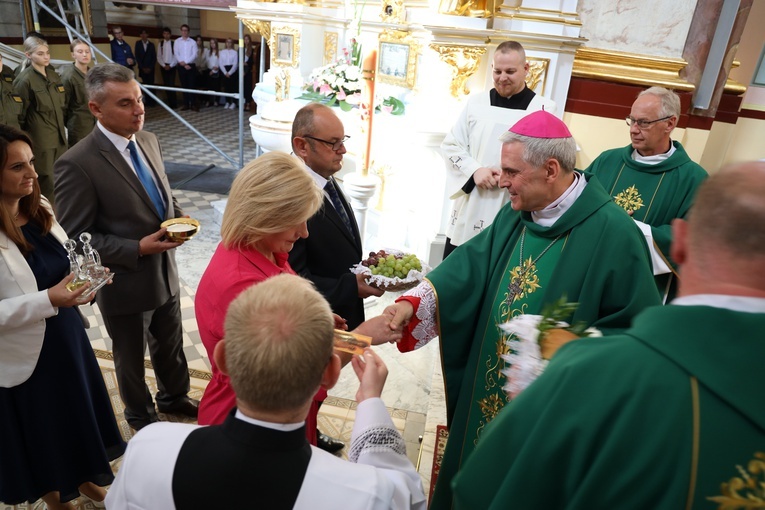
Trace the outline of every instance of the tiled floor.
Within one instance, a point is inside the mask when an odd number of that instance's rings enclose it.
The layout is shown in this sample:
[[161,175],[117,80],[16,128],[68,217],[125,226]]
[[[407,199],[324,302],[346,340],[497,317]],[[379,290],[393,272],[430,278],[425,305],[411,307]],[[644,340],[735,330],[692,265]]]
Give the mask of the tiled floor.
[[[203,270],[217,243],[218,227],[213,220],[216,214],[211,204],[225,197],[216,194],[174,189],[174,194],[184,212],[200,220],[206,228],[205,242],[180,248],[176,256],[181,277],[181,302],[183,325],[184,348],[195,387],[203,388],[209,378],[209,361],[198,332],[194,312],[194,295],[201,273],[198,267],[201,260]],[[156,134],[160,140],[165,161],[201,165],[212,163],[223,168],[232,168],[227,161],[183,126],[162,108],[154,107],[147,112],[145,129]],[[421,456],[423,481],[426,492],[429,485],[430,463],[432,459],[432,438],[436,427],[427,425],[434,430],[426,431],[426,419],[432,420],[430,411],[417,412],[406,409],[389,408],[394,424],[402,434],[407,446],[407,455],[416,466]],[[238,161],[237,111],[208,106],[199,112],[178,112],[234,159]],[[319,426],[322,431],[349,444],[356,406],[356,401],[331,395],[320,408]],[[107,334],[98,306],[94,305],[82,309],[92,324],[87,333],[103,367],[114,367],[111,358],[111,341]],[[255,158],[256,148],[250,134],[248,121],[249,113],[245,113],[244,162]],[[41,510],[46,507],[39,501],[28,505],[9,506],[0,503],[0,510]],[[79,509],[96,508],[81,497],[76,503]],[[351,395],[356,392],[346,389],[342,394]],[[425,447],[421,448],[421,436],[425,436]],[[340,452],[340,456],[347,457],[347,448]],[[152,375],[150,368],[146,374]]]

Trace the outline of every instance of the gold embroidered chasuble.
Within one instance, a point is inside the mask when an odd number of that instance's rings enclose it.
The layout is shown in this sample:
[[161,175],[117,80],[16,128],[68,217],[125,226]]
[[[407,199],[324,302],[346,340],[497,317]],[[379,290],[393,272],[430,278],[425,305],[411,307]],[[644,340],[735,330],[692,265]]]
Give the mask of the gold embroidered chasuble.
[[[507,379],[502,372],[507,366],[501,356],[508,353],[508,335],[498,327],[516,316],[527,313],[538,314],[543,307],[543,290],[549,281],[563,251],[566,239],[565,235],[551,239],[539,236],[529,231],[524,231],[509,258],[498,287],[492,308],[491,320],[487,321],[476,373],[483,374],[483,378],[476,378],[473,388],[472,404],[468,417],[468,439],[472,438],[473,445],[477,444],[480,435],[484,428],[509,401],[509,397],[503,389]],[[514,294],[511,290],[511,286],[514,282],[519,288]],[[523,261],[521,266],[521,251],[523,255]]]

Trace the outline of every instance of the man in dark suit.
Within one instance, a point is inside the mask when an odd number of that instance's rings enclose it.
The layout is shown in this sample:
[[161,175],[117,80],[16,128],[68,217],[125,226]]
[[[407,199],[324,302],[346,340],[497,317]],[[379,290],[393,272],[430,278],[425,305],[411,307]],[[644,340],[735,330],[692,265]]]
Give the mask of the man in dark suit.
[[[384,292],[366,284],[363,275],[355,275],[348,269],[362,260],[362,242],[354,214],[338,185],[332,176],[342,168],[343,155],[347,152],[344,143],[346,139],[342,122],[328,106],[312,103],[300,109],[293,122],[292,135],[293,152],[303,160],[318,186],[325,190],[324,205],[308,222],[309,237],[296,242],[289,256],[289,263],[297,273],[313,282],[330,304],[334,312],[346,320],[349,330],[353,330],[365,320],[363,298],[371,296],[381,296]],[[318,446],[329,451],[336,451],[344,447],[341,442],[319,432]]]
[[356,397],[358,401],[348,462],[311,446],[306,439],[305,418],[318,387],[331,388],[339,377],[341,361],[333,349],[334,320],[328,304],[307,280],[291,274],[282,274],[252,286],[237,296],[227,309],[223,340],[216,345],[213,355],[218,368],[229,376],[238,404],[223,424],[205,427],[179,423],[162,423],[151,425],[131,439],[122,464],[105,502],[110,510],[153,509],[265,508],[271,510],[308,510],[362,509],[375,510],[425,510],[426,504],[420,477],[406,456],[404,440],[397,431],[380,397],[388,371],[383,362],[370,348],[350,362],[360,382]]
[[135,64],[135,58],[129,44],[124,41],[124,34],[122,28],[118,26],[112,28],[112,32],[114,37],[110,43],[112,58],[114,62],[129,68],[132,68]]
[[[148,38],[148,33],[146,29],[142,29],[140,33],[140,40],[136,41],[134,53],[136,57],[138,71],[141,81],[145,85],[154,85],[155,81],[155,68],[157,60],[156,46]],[[147,97],[145,104],[153,107],[154,101]]]
[[188,398],[189,374],[183,349],[178,275],[173,250],[180,244],[168,241],[160,222],[183,215],[172,195],[163,164],[159,143],[153,134],[142,132],[144,113],[141,90],[130,69],[113,63],[94,66],[86,77],[89,108],[98,121],[95,130],[57,161],[54,168],[55,188],[64,197],[56,204],[60,223],[71,237],[76,239],[82,232],[89,232],[103,262],[115,274],[113,283],[98,292],[97,302],[102,312],[107,331],[112,340],[116,374],[128,424],[137,430],[157,420],[154,403],[144,380],[144,351],[148,345],[158,384],[157,408],[162,412],[196,416],[197,401]]

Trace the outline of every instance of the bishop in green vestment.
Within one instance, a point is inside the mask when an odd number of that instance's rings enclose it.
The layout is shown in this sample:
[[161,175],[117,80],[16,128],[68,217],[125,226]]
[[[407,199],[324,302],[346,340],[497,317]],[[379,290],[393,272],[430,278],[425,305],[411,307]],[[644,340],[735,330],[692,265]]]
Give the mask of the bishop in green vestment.
[[765,409],[761,390],[765,385],[765,336],[765,203],[765,163],[758,161],[723,170],[703,184],[688,224],[679,219],[674,226],[673,256],[680,265],[680,297],[667,306],[653,307],[637,316],[632,327],[621,335],[572,341],[557,352],[542,375],[508,405],[487,428],[471,457],[464,463],[453,484],[455,507],[462,509],[675,509],[765,508]]
[[593,161],[586,171],[597,176],[612,199],[632,217],[644,233],[652,254],[652,262],[659,292],[671,299],[676,293],[676,266],[669,255],[671,239],[671,223],[674,218],[686,218],[698,187],[709,174],[699,165],[692,161],[680,143],[671,140],[670,136],[680,116],[680,100],[676,93],[661,87],[651,87],[640,94],[633,104],[628,121],[632,143],[625,147],[606,151]]
[[502,186],[510,192],[511,203],[503,207],[490,227],[454,251],[444,262],[429,274],[427,280],[398,300],[384,312],[393,316],[391,327],[406,322],[405,337],[398,346],[403,352],[421,346],[438,334],[445,377],[449,438],[431,506],[432,510],[452,507],[450,483],[458,468],[467,460],[487,427],[508,400],[502,389],[506,338],[498,325],[521,313],[539,314],[544,306],[563,297],[579,303],[573,319],[606,330],[627,328],[632,318],[646,307],[661,303],[652,276],[646,245],[633,221],[613,202],[594,176],[585,176],[573,170],[575,159],[575,143],[564,123],[552,115],[541,110],[523,118],[502,137]]

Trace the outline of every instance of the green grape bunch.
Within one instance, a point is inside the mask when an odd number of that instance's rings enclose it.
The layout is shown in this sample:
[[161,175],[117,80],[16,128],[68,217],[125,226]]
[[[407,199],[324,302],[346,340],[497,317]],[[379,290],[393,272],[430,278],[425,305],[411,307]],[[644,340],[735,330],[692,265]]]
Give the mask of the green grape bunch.
[[403,254],[397,255],[386,253],[384,249],[377,252],[370,252],[369,257],[361,262],[363,266],[368,267],[373,275],[378,275],[392,278],[396,277],[401,279],[405,279],[411,270],[422,271],[422,265],[419,259],[413,254]]

